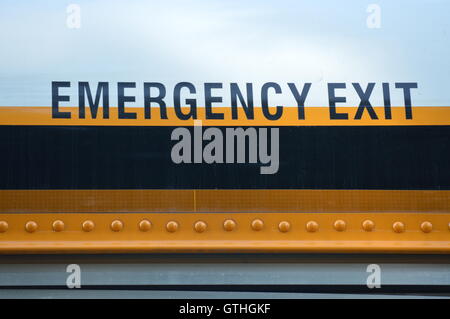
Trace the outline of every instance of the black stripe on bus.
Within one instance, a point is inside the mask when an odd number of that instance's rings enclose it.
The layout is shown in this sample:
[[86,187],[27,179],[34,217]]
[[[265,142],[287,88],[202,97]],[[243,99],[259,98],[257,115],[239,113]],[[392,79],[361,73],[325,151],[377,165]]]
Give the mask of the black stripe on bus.
[[[170,157],[172,146],[176,143],[170,139],[174,127],[139,127],[123,126],[119,127],[91,126],[0,126],[0,189],[228,189],[415,189],[450,190],[450,126],[347,126],[279,127],[280,163],[278,173],[271,175],[260,175],[261,164],[174,164]],[[225,127],[218,127],[224,133]]]

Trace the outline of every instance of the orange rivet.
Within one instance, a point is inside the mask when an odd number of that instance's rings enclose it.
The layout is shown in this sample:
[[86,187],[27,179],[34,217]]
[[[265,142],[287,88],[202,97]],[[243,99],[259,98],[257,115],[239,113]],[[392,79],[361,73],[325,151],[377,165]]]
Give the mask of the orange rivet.
[[57,220],[53,222],[52,227],[55,232],[60,232],[64,230],[65,226],[64,222],[60,220]]
[[342,220],[336,220],[334,224],[334,226],[335,230],[341,232],[346,230],[346,222]]
[[433,227],[432,223],[427,221],[426,221],[421,224],[421,229],[424,233],[428,233],[432,231]]
[[0,233],[3,233],[7,231],[9,227],[8,223],[5,221],[0,221]]
[[313,221],[309,221],[306,225],[306,230],[309,232],[316,232],[319,228],[319,226],[317,222]]
[[405,231],[405,227],[404,223],[400,222],[396,222],[393,224],[393,228],[394,232],[399,233],[401,233]]
[[285,221],[283,221],[279,223],[278,227],[280,232],[287,232],[289,231],[291,226],[289,222]]
[[207,227],[207,224],[205,222],[201,221],[197,221],[194,225],[194,230],[199,233],[201,233],[205,231],[206,231]]
[[145,219],[141,221],[140,220],[139,226],[139,230],[145,232],[149,231],[150,230],[152,226],[151,222]]
[[82,230],[86,232],[90,232],[90,231],[94,230],[95,226],[94,222],[90,220],[87,220],[83,222],[82,226]]
[[373,231],[375,227],[375,223],[371,220],[365,220],[364,222],[363,220],[362,226],[363,230],[369,232]]
[[123,224],[120,220],[114,220],[111,224],[110,226],[112,231],[117,232],[121,231],[122,230],[124,225]]
[[259,231],[263,229],[264,225],[264,222],[260,219],[257,219],[253,220],[251,224],[251,228],[255,231]]
[[166,228],[168,232],[172,232],[172,233],[178,230],[179,225],[178,224],[176,221],[169,221],[166,226]]
[[229,220],[225,220],[223,224],[223,228],[227,231],[231,231],[235,229],[236,227],[236,222],[234,220],[228,219]]
[[25,230],[30,233],[32,233],[36,231],[38,227],[38,224],[37,223],[33,221],[28,221],[30,222],[27,222],[25,226]]

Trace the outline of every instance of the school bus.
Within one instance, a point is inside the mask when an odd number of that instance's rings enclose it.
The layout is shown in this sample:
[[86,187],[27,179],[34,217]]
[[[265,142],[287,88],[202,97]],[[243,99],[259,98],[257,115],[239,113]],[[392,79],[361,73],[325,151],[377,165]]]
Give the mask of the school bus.
[[[366,277],[377,267],[386,272],[384,294],[406,285],[405,293],[449,294],[450,210],[450,105],[446,92],[450,67],[447,25],[439,18],[449,7],[444,3],[413,3],[403,7],[388,3],[365,7],[353,0],[344,11],[335,10],[335,4],[324,0],[320,9],[336,16],[326,20],[316,4],[291,2],[255,4],[233,2],[160,4],[149,2],[103,4],[82,1],[78,4],[2,4],[0,39],[9,46],[0,53],[0,218],[1,286],[19,289],[2,290],[3,296],[16,296],[22,287],[65,286],[67,264],[89,269],[84,286],[125,285],[165,286],[150,289],[149,297],[163,296],[166,285],[216,285],[215,291],[235,291],[239,285],[274,285],[282,298],[295,287],[296,296],[309,293],[311,285],[327,286],[323,294],[347,285],[366,286]],[[21,282],[13,268],[30,273],[29,266],[36,269],[30,283]],[[408,15],[425,9],[422,25],[409,25]],[[210,278],[201,274],[209,270],[216,274]],[[153,267],[151,271],[139,268],[144,264]],[[236,268],[228,274],[226,264]],[[274,293],[271,287],[259,292]]]

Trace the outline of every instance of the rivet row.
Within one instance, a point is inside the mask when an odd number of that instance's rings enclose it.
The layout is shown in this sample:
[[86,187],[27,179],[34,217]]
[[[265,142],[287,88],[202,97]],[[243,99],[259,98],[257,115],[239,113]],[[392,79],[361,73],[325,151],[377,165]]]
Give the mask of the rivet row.
[[[237,222],[232,219],[226,219],[223,223],[223,229],[229,233],[237,228]],[[259,219],[254,219],[250,224],[252,231],[261,231],[265,226],[264,220]],[[194,223],[193,228],[195,232],[202,233],[207,230],[208,226],[206,222],[199,220]],[[338,219],[333,224],[333,228],[338,232],[344,232],[347,228],[347,224],[344,220]],[[124,228],[124,223],[117,219],[111,222],[110,229],[115,232],[121,232]],[[138,229],[143,232],[149,231],[152,227],[152,223],[146,219],[142,219],[138,225]],[[362,229],[367,232],[371,232],[375,230],[375,223],[371,220],[364,220],[361,225]],[[168,232],[173,233],[177,231],[180,226],[178,222],[171,220],[166,223],[165,227]],[[404,223],[400,221],[397,221],[392,224],[392,230],[397,233],[402,233],[406,231],[406,227]],[[305,225],[306,232],[317,232],[319,229],[319,224],[315,221],[308,221]],[[81,228],[85,232],[92,232],[95,228],[95,224],[92,220],[87,220],[82,223]],[[25,231],[32,234],[38,230],[38,224],[34,221],[28,221],[25,225]],[[65,230],[65,223],[61,220],[55,220],[52,224],[52,229],[56,232],[61,232]],[[291,223],[287,221],[281,221],[278,225],[278,230],[283,233],[289,232],[291,228]],[[433,225],[430,221],[425,221],[420,224],[420,230],[425,233],[430,233],[433,229]],[[0,233],[4,233],[8,231],[10,225],[5,221],[0,221]],[[450,231],[450,222],[447,227]]]

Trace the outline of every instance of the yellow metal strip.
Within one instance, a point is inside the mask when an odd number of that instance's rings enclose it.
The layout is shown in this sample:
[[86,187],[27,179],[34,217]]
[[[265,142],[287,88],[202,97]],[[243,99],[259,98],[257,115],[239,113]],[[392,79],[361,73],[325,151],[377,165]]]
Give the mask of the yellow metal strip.
[[[406,119],[404,107],[392,107],[392,119],[385,119],[384,112],[384,107],[373,107],[379,119],[371,119],[366,112],[360,120],[354,119],[358,107],[336,107],[337,113],[348,113],[348,120],[331,120],[329,107],[305,107],[305,119],[298,119],[298,111],[296,107],[284,107],[282,117],[276,121],[265,119],[261,107],[255,107],[254,119],[247,119],[243,110],[239,109],[237,119],[232,120],[231,107],[215,107],[214,112],[224,114],[224,120],[216,120],[206,119],[205,109],[199,107],[197,119],[202,121],[202,125],[207,126],[362,126],[379,125],[383,126],[410,125],[450,125],[450,107],[413,106],[412,111],[413,119]],[[60,112],[71,112],[71,119],[53,119],[51,107],[0,107],[0,125],[35,125],[102,126],[189,126],[194,125],[194,120],[179,120],[173,108],[167,108],[167,119],[161,119],[159,110],[155,108],[151,119],[144,119],[144,107],[128,108],[127,112],[136,112],[136,119],[119,119],[116,106],[109,109],[109,119],[103,119],[103,110],[99,107],[97,118],[93,119],[89,110],[86,110],[86,118],[80,119],[77,107],[60,107]]]
[[366,213],[395,212],[450,213],[450,190],[444,190],[291,190],[287,189],[269,190],[218,190],[213,190],[0,190],[0,213],[59,213],[136,212],[215,212],[246,213],[250,212],[273,213],[287,212],[310,213]]
[[431,213],[427,214],[393,212],[380,214],[322,213],[251,213],[243,214],[221,213],[185,214],[161,213],[129,213],[57,214],[0,214],[0,253],[76,253],[155,252],[348,252],[391,252],[450,253],[450,214]]

